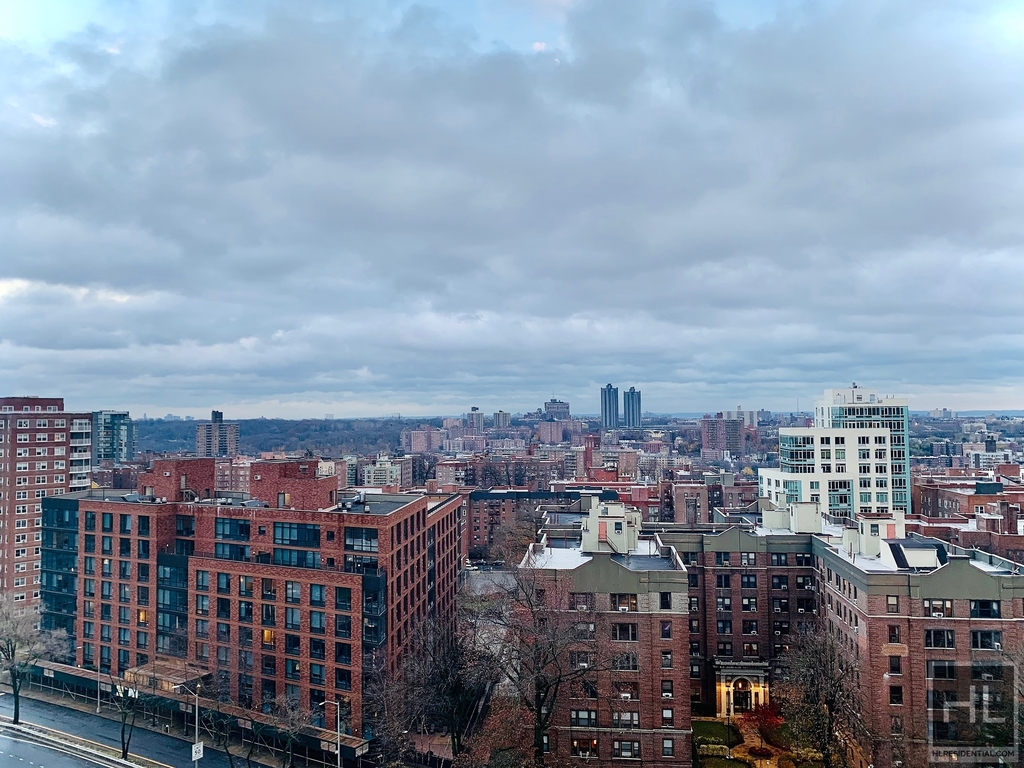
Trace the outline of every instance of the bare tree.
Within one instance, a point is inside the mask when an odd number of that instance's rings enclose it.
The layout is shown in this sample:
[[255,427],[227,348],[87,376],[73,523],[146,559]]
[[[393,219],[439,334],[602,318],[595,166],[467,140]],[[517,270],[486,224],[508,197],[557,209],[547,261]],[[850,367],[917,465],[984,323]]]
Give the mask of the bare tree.
[[521,706],[528,712],[532,722],[534,763],[541,766],[545,760],[545,741],[561,695],[575,688],[590,686],[596,672],[609,667],[610,657],[604,651],[593,603],[573,605],[572,580],[565,572],[548,572],[533,568],[517,568],[512,570],[484,619],[499,631],[502,647],[495,657],[495,663],[512,687]]
[[237,721],[237,714],[238,706],[231,695],[230,680],[217,674],[202,689],[203,697],[206,701],[206,706],[202,711],[201,720],[209,732],[213,735],[214,743],[222,746],[227,757],[230,768],[234,768],[234,756],[231,751],[232,741]]
[[110,701],[118,712],[120,721],[120,743],[122,760],[127,760],[138,713],[144,705],[139,690],[123,684],[125,681],[117,679],[110,675],[111,694]]
[[68,649],[67,634],[63,629],[54,631],[43,630],[39,626],[39,613],[34,609],[14,601],[14,594],[2,594],[0,598],[0,672],[7,672],[12,690],[13,704],[13,724],[20,723],[20,695],[22,686],[37,661],[64,655]]
[[309,731],[314,719],[314,713],[302,707],[300,701],[290,696],[278,696],[275,701],[274,712],[274,728],[285,741],[285,751],[284,768],[294,768],[294,748],[303,734]]
[[396,676],[388,674],[383,656],[375,652],[372,657],[364,661],[363,677],[365,683],[363,709],[364,717],[370,724],[373,734],[373,742],[376,752],[373,757],[375,763],[383,768],[402,765],[413,748],[408,734],[413,725],[417,709],[416,703],[410,700],[405,682]]
[[450,620],[431,619],[420,624],[415,633],[402,671],[403,681],[409,693],[409,700],[415,703],[418,715],[427,722],[445,728],[449,733],[453,757],[457,757],[463,750],[463,736],[472,719],[478,705],[496,676],[491,657],[474,639],[472,623],[464,620],[453,626]]
[[773,689],[773,697],[781,703],[782,712],[796,743],[820,751],[824,768],[836,768],[846,765],[846,751],[843,745],[846,739],[859,739],[868,734],[860,716],[858,693],[858,663],[830,632],[808,632],[801,633],[783,660],[784,671],[779,682]]
[[247,768],[253,768],[252,758],[257,746],[257,741],[263,741],[265,745],[265,737],[274,731],[273,726],[271,725],[269,716],[264,714],[257,706],[247,708],[243,717],[252,735],[248,750],[245,756],[246,764]]

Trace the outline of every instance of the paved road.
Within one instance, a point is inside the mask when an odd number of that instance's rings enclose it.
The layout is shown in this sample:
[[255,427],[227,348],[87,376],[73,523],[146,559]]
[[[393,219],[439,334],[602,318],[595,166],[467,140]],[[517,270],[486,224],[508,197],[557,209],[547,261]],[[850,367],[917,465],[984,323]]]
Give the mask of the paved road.
[[36,744],[23,742],[11,738],[5,734],[0,734],[0,763],[4,766],[15,766],[27,768],[96,768],[95,764],[78,758],[72,757]]
[[[41,701],[21,697],[21,717],[24,722],[41,725],[115,747],[120,749],[120,722]],[[130,752],[166,763],[177,768],[193,768],[189,745],[180,739],[137,727],[133,733]],[[230,768],[227,758],[221,751],[208,748],[199,768]],[[0,695],[0,713],[10,717],[13,713],[13,702],[10,694]],[[64,763],[43,761],[44,766],[63,768]],[[17,764],[19,768],[27,766],[29,757]],[[69,767],[78,768],[78,763],[67,763]],[[9,764],[0,758],[0,764],[5,767]],[[56,753],[46,751],[50,756]],[[36,768],[40,765],[37,759]]]

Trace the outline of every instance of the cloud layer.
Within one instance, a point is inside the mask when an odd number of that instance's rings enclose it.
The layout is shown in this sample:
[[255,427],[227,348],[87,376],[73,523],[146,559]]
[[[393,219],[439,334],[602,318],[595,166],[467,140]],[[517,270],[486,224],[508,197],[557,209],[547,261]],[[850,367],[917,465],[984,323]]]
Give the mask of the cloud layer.
[[531,409],[554,391],[581,412],[597,411],[597,387],[607,381],[643,389],[646,409],[680,411],[743,406],[793,409],[797,399],[852,380],[911,395],[915,407],[1020,407],[1024,322],[1022,228],[1021,18],[997,3],[832,1],[780,7],[768,19],[743,25],[709,2],[607,2],[532,5],[522,13],[559,11],[560,40],[522,47],[482,42],[472,23],[434,8],[409,4],[387,14],[330,15],[314,4],[270,5],[245,22],[173,20],[154,37],[117,39],[99,25],[54,43],[45,55],[0,43],[0,67],[8,73],[0,123],[0,391],[65,394],[70,405],[201,412],[220,405],[236,416],[459,412],[469,407]]

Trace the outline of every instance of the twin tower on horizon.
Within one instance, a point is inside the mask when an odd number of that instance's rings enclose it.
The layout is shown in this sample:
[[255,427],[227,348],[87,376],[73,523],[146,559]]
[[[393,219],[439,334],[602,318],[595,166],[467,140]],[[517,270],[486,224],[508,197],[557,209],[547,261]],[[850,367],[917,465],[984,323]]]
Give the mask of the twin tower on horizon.
[[623,418],[620,422],[619,413],[619,395],[618,388],[609,383],[600,390],[602,430],[613,430],[621,427],[628,428],[640,428],[642,415],[641,398],[641,392],[633,387],[623,393]]

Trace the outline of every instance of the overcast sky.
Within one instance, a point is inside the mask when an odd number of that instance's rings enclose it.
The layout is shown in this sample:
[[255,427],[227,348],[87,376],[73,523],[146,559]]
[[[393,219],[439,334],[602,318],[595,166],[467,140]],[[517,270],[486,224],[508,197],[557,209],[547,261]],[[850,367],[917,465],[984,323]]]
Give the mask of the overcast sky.
[[808,406],[822,388],[852,382],[910,396],[912,408],[1024,408],[1024,123],[1023,16],[1019,2],[874,2],[451,0],[444,2],[151,2],[70,0],[3,4],[0,29],[0,394],[64,395],[70,407],[202,415],[219,406],[229,417],[418,414],[533,409],[554,393],[582,413],[599,411],[598,388],[606,382],[642,388],[645,410],[668,412]]

